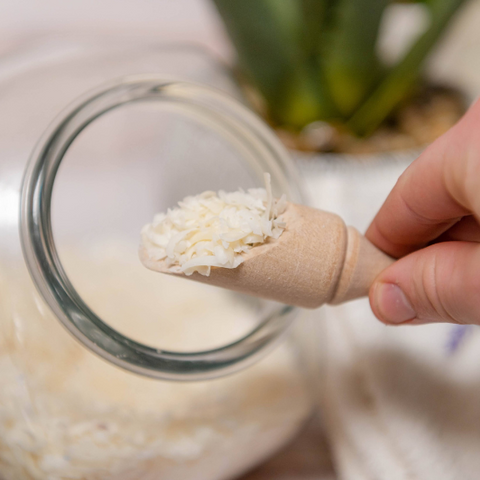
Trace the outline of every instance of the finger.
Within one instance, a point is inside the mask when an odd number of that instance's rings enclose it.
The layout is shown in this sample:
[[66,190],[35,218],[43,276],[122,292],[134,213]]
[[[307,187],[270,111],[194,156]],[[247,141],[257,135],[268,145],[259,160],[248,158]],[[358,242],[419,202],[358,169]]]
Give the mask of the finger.
[[469,111],[451,130],[438,139],[415,161],[409,167],[400,178],[367,231],[367,238],[387,253],[398,258],[426,245],[450,228],[465,216],[472,214],[478,219],[480,215],[480,137],[478,133],[480,126],[480,100]]
[[463,218],[452,227],[440,236],[435,242],[456,241],[462,241],[475,242],[480,243],[480,226],[475,218],[471,215]]
[[465,324],[480,324],[480,244],[467,242],[446,242],[427,247],[402,258],[389,267],[378,276],[370,290],[370,304],[377,318],[388,324],[446,322]]

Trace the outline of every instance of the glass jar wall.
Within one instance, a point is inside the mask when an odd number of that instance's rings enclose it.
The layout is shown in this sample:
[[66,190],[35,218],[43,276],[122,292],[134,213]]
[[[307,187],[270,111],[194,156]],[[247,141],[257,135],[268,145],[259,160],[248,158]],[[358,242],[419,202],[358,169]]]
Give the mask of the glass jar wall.
[[[158,211],[164,210],[185,196],[207,190],[260,187],[262,170],[271,170],[275,191],[286,191],[294,201],[300,199],[294,173],[272,135],[263,151],[264,161],[255,155],[250,137],[228,127],[231,110],[218,106],[227,120],[222,127],[197,108],[188,110],[203,91],[187,85],[188,97],[160,102],[142,93],[136,102],[117,96],[109,109],[104,106],[69,139],[60,138],[61,162],[58,173],[45,170],[37,179],[30,207],[22,210],[24,258],[18,223],[21,183],[28,157],[35,151],[31,165],[40,162],[49,135],[37,142],[50,123],[50,135],[85,108],[97,90],[57,117],[77,97],[109,80],[133,74],[150,73],[148,78],[114,81],[102,90],[104,94],[122,86],[148,82],[164,85],[173,77],[213,86],[236,96],[235,88],[225,69],[200,50],[178,47],[161,48],[148,43],[94,47],[84,42],[64,42],[60,44],[47,42],[5,59],[0,80],[0,282],[0,479],[5,480],[30,479],[221,479],[232,478],[261,461],[291,438],[310,414],[312,404],[307,370],[308,353],[300,341],[302,322],[292,322],[299,312],[287,307],[152,273],[143,268],[137,258],[138,231]],[[46,190],[50,173],[54,181],[51,203],[51,236],[42,237],[42,200]],[[51,241],[56,246],[51,258],[39,256]],[[49,259],[61,269],[48,271]],[[246,124],[257,122],[246,114]],[[73,297],[62,297],[62,288]],[[25,219],[30,214],[30,230]]]

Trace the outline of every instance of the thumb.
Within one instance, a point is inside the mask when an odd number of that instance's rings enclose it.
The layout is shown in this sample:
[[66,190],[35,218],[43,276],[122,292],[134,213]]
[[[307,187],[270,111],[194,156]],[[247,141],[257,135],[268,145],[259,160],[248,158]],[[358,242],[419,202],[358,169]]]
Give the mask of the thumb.
[[382,272],[376,279],[370,290],[370,304],[375,315],[385,324],[419,324],[437,322],[447,322],[465,324],[480,324],[480,244],[471,242],[460,242],[456,241],[436,244],[417,251],[399,260]]

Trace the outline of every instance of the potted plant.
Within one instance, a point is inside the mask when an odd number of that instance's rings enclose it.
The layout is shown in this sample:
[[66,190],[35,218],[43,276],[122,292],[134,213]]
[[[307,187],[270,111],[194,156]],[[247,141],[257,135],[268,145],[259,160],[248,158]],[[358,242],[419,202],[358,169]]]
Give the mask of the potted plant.
[[[214,0],[236,50],[241,81],[253,105],[280,134],[293,153],[304,179],[313,206],[339,213],[348,224],[364,231],[404,168],[415,158],[422,147],[451,126],[459,117],[465,107],[465,97],[453,89],[433,86],[424,72],[426,60],[462,5],[463,0],[423,0],[416,4],[427,16],[424,29],[396,61],[389,64],[383,61],[377,47],[385,13],[394,3],[385,0]],[[383,328],[373,317],[366,299],[335,307],[322,308],[315,313],[318,336],[314,341],[321,356],[326,355],[329,361],[319,362],[320,400],[340,475],[349,476],[350,462],[341,459],[355,459],[355,466],[371,450],[355,448],[375,433],[377,442],[388,438],[384,414],[388,411],[378,385],[372,390],[369,360],[378,359],[379,351],[402,353],[407,359],[413,347],[403,350],[392,339],[398,334],[400,339],[405,339],[405,332]],[[430,330],[419,338],[415,335],[414,346],[425,346],[436,341]],[[402,365],[395,364],[395,372],[407,379],[410,372]],[[362,427],[374,418],[377,413],[380,421],[369,430]]]
[[464,106],[461,97],[454,90],[430,85],[423,77],[423,68],[427,57],[448,26],[464,0],[420,0],[405,3],[417,3],[428,18],[425,27],[404,53],[394,63],[388,64],[381,57],[378,47],[382,29],[382,21],[393,2],[386,0],[213,0],[237,53],[239,77],[252,104],[279,133],[286,144],[296,150],[346,152],[374,152],[414,147],[427,143],[440,134],[458,119]]

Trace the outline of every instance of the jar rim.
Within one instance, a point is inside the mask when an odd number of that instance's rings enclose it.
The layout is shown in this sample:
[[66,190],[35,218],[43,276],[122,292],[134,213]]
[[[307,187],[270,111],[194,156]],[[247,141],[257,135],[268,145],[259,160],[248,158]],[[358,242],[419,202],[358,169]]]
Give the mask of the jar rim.
[[20,234],[24,258],[35,286],[62,324],[88,349],[117,366],[135,373],[159,379],[178,380],[196,380],[212,378],[232,373],[252,363],[281,337],[296,315],[296,308],[283,306],[241,339],[220,348],[197,352],[175,352],[151,347],[130,339],[109,326],[91,310],[76,291],[65,272],[57,252],[52,230],[51,205],[53,186],[60,163],[76,137],[90,124],[104,114],[118,107],[140,101],[176,102],[186,108],[191,114],[208,122],[210,127],[230,130],[252,152],[261,156],[272,170],[286,180],[290,196],[297,200],[302,198],[295,170],[285,149],[269,128],[253,113],[227,94],[205,86],[157,75],[136,75],[115,80],[86,94],[60,114],[40,140],[31,157],[23,179],[20,212]]

